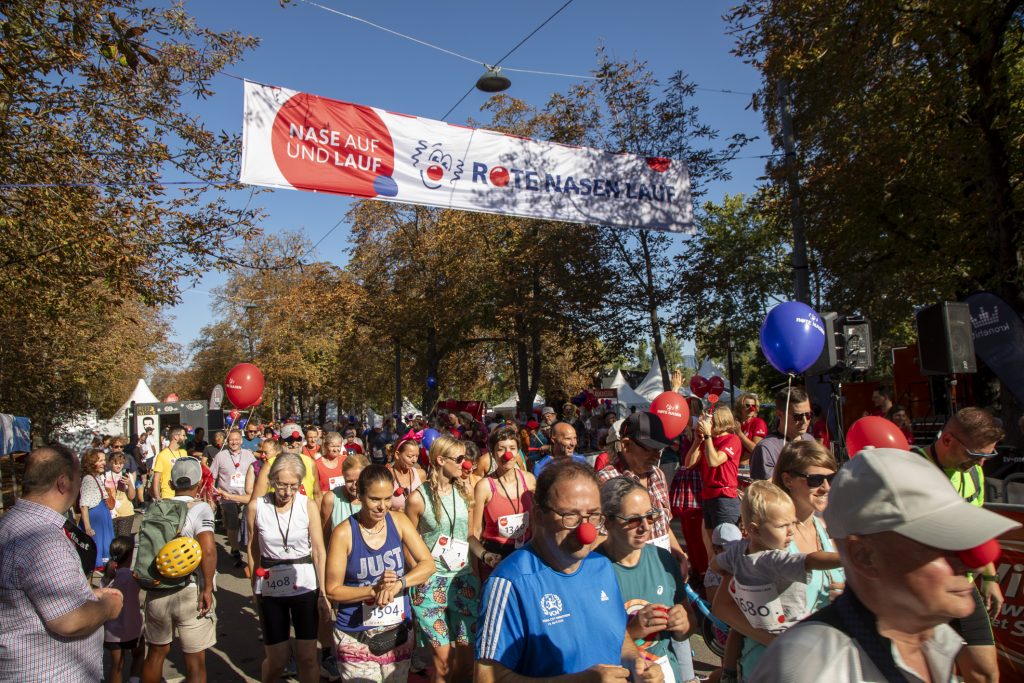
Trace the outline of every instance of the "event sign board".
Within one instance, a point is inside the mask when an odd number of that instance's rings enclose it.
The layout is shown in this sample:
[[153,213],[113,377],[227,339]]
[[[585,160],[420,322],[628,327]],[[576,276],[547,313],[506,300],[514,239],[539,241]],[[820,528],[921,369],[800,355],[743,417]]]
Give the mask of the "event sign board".
[[[999,660],[999,668],[1003,680],[1024,680],[1024,580],[1024,529],[1014,529],[999,538],[1002,555],[995,563],[996,573],[1005,601],[998,615],[992,622]],[[984,506],[989,509],[1024,525],[1024,505],[990,504]]]
[[371,199],[557,221],[676,232],[693,231],[693,214],[688,169],[683,161],[659,157],[651,158],[541,141],[417,117],[246,81],[240,182],[255,185],[333,193]]

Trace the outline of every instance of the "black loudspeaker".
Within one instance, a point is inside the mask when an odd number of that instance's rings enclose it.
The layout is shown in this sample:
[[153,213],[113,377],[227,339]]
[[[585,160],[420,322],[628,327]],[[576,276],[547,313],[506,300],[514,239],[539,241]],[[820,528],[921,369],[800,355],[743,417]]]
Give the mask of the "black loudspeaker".
[[[814,365],[805,372],[809,375],[821,375],[827,373],[838,365],[840,358],[837,346],[837,337],[836,326],[837,316],[835,312],[828,311],[820,314],[825,332],[825,341],[822,351]],[[841,346],[841,336],[838,344]]]
[[845,317],[842,322],[841,327],[844,344],[844,363],[847,370],[859,372],[866,372],[873,367],[872,339],[870,322],[863,318]]
[[922,374],[935,374],[948,375],[956,373],[976,373],[977,369],[973,340],[973,334],[968,303],[960,302],[942,302],[919,310],[916,315],[919,361]]

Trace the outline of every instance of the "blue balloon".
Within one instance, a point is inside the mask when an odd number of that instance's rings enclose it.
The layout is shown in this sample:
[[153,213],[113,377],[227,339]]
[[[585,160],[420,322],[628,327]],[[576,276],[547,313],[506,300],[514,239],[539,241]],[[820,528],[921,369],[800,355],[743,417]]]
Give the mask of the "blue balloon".
[[435,429],[429,428],[424,430],[421,442],[421,445],[429,452],[431,445],[441,434]]
[[433,389],[437,387],[437,381],[436,377],[432,376],[428,376],[426,382],[427,388]]
[[824,326],[820,317],[813,309],[803,303],[790,301],[779,304],[770,310],[760,328],[760,340],[762,352],[772,366],[781,372],[797,374],[804,372],[814,364],[820,355],[825,343],[825,335]]

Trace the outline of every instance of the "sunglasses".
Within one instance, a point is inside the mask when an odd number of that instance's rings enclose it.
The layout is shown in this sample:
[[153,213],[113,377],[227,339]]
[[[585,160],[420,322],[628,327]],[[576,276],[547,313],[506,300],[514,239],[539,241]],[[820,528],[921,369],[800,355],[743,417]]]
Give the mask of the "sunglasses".
[[459,465],[468,458],[464,453],[454,458],[446,455],[441,456],[443,459],[450,460],[455,462],[455,464]]
[[661,509],[651,509],[646,513],[638,515],[633,515],[625,517],[616,515],[613,516],[625,527],[630,528],[635,528],[639,526],[641,521],[645,521],[649,524],[652,525],[661,518],[663,513]]
[[803,412],[801,413],[791,413],[790,416],[793,421],[810,421],[813,416],[813,412]]
[[990,458],[998,455],[998,449],[991,452],[984,453],[972,451],[962,439],[952,432],[948,433],[963,447],[965,451],[970,457],[982,459]]
[[837,473],[823,474],[809,474],[793,471],[789,471],[790,474],[804,478],[807,482],[809,488],[819,488],[827,481],[830,485]]

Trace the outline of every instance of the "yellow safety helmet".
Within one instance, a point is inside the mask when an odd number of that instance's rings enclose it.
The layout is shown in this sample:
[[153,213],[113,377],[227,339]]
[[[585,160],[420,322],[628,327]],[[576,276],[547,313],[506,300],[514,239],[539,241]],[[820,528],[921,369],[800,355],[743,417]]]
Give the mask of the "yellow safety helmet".
[[200,545],[194,538],[186,537],[178,537],[165,544],[156,556],[155,563],[157,571],[163,576],[169,578],[180,578],[191,574],[199,565],[202,558],[202,551]]

